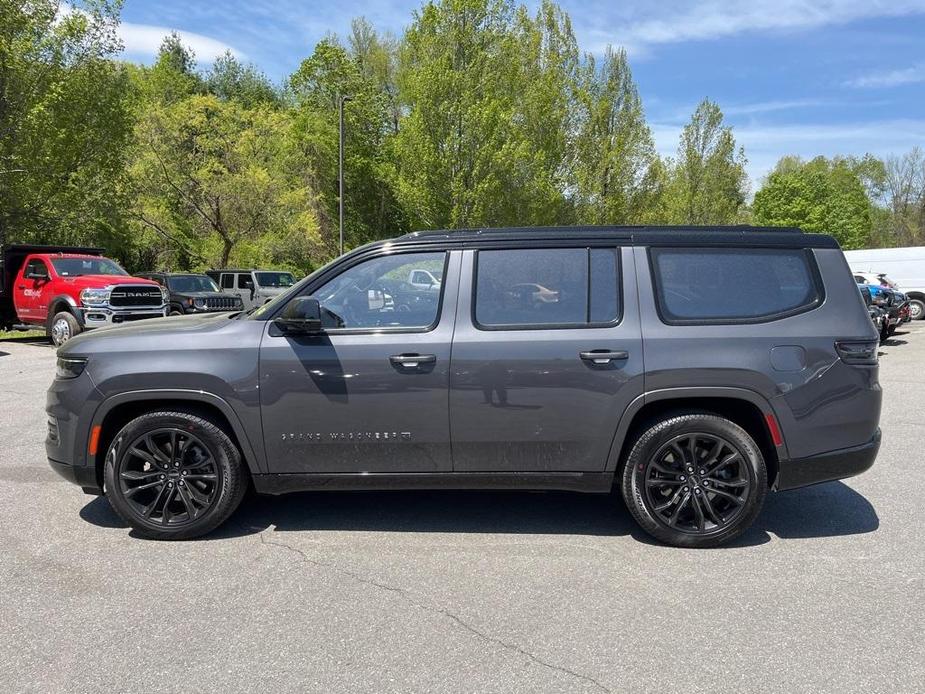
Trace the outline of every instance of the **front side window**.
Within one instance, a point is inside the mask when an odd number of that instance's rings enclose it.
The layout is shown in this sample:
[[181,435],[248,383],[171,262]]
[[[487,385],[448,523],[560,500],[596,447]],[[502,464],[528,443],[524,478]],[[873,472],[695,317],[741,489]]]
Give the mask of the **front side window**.
[[258,285],[261,287],[276,288],[288,288],[294,285],[295,281],[293,275],[287,272],[255,272]]
[[478,252],[475,299],[475,321],[478,326],[486,328],[578,327],[613,323],[619,316],[619,267],[615,248],[568,248],[550,249],[487,250]]
[[237,289],[249,289],[253,288],[253,282],[250,275],[246,273],[242,273],[237,276]]
[[128,273],[112,260],[99,257],[88,257],[84,258],[52,258],[52,263],[58,275],[62,277],[71,277],[91,275],[101,275],[126,276]]
[[429,271],[435,276],[442,275],[446,259],[446,252],[392,255],[368,260],[348,269],[313,292],[313,296],[318,299],[323,310],[323,325],[327,328],[366,329],[383,328],[428,329],[436,325],[441,295],[439,286],[434,290],[414,286],[408,279],[414,277],[416,269]]
[[48,277],[48,271],[47,267],[43,261],[38,259],[33,259],[28,262],[24,275],[28,276],[29,275],[38,275]]
[[217,292],[218,288],[212,279],[207,276],[201,275],[176,275],[167,278],[167,285],[171,291],[179,293],[196,292]]
[[813,262],[807,251],[800,249],[708,249],[654,248],[650,251],[659,308],[663,318],[667,323],[728,322],[759,322],[789,315],[811,308],[821,302],[822,293],[815,275]]

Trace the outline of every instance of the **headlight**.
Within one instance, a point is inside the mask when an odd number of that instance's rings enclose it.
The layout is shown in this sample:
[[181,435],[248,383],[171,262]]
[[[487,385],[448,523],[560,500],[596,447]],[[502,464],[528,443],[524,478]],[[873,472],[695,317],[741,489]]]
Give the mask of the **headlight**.
[[70,379],[78,377],[84,370],[87,362],[87,358],[67,357],[58,357],[56,367],[56,377],[60,379]]
[[193,303],[196,308],[198,309],[202,309],[206,308],[207,305],[205,300],[201,298],[196,298]]
[[80,294],[80,300],[83,305],[104,305],[109,303],[111,289],[107,288],[84,288]]
[[169,290],[164,287],[160,287],[160,290],[162,298],[162,303],[166,304],[167,303],[169,302]]

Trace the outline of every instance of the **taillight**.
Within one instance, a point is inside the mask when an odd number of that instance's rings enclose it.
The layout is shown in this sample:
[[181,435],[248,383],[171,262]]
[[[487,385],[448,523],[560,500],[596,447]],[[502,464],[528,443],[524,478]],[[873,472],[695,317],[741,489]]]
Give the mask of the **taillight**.
[[841,360],[847,364],[860,365],[876,365],[878,362],[878,349],[879,343],[875,341],[840,341],[835,343],[836,351]]

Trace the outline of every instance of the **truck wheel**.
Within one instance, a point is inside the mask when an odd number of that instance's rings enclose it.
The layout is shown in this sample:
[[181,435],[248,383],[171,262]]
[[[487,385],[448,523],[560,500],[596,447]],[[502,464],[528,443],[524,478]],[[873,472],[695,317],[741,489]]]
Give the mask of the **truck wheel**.
[[222,428],[207,419],[185,412],[159,411],[143,415],[128,423],[116,436],[107,453],[104,472],[105,492],[116,512],[142,537],[161,540],[178,540],[194,538],[210,532],[226,520],[238,507],[247,488],[247,474],[237,448]]
[[81,327],[76,318],[69,311],[63,311],[55,314],[49,323],[47,327],[46,333],[56,347],[60,347],[71,338],[75,336],[81,332]]
[[922,320],[925,316],[925,301],[918,299],[911,299],[910,304],[911,320]]
[[633,446],[623,471],[622,492],[628,509],[641,528],[660,541],[679,547],[713,547],[729,541],[744,532],[759,514],[767,492],[767,470],[760,450],[748,433],[736,424],[720,416],[702,413],[693,413],[672,417],[656,423],[643,432]]

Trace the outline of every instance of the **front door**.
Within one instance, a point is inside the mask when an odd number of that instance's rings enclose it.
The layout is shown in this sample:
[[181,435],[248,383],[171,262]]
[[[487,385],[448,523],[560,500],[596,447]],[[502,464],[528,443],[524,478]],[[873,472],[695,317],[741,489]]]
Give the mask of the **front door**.
[[353,265],[320,286],[307,288],[321,302],[326,332],[315,336],[286,336],[269,320],[260,350],[260,397],[268,462],[271,473],[431,473],[451,471],[448,401],[450,354],[458,283],[444,281],[441,292],[417,290],[406,281],[415,267],[444,272],[443,277],[458,277],[459,253],[419,252],[376,256]]
[[13,293],[14,303],[18,317],[23,321],[27,321],[35,323],[47,321],[48,305],[51,299],[51,286],[49,269],[44,261],[38,258],[31,258],[23,266],[17,275],[15,291]]
[[450,411],[455,472],[603,472],[617,425],[628,404],[643,392],[643,356],[632,250],[608,247],[465,250],[461,272],[459,307],[451,368]]

